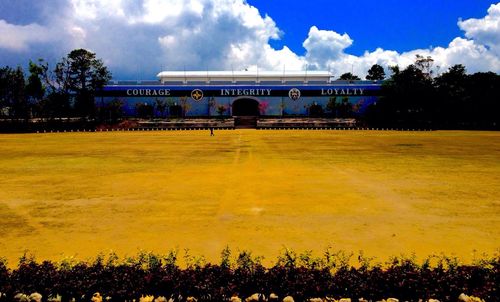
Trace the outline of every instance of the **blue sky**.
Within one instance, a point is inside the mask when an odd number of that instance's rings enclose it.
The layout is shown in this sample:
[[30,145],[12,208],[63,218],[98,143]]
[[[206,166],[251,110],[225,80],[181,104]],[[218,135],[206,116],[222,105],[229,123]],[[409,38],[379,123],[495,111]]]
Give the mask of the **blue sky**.
[[273,18],[279,27],[284,32],[283,39],[270,42],[275,47],[281,48],[285,44],[298,54],[303,54],[306,50],[302,47],[303,37],[307,36],[310,26],[315,25],[320,28],[331,30],[341,33],[348,33],[355,41],[347,51],[354,55],[362,55],[365,50],[372,51],[379,47],[395,50],[400,52],[433,46],[445,46],[454,38],[463,34],[457,25],[458,19],[480,18],[484,16],[486,11],[494,1],[488,0],[365,0],[347,1],[323,0],[301,1],[273,0],[248,0],[249,3],[257,7],[263,15],[267,14]]
[[329,70],[337,76],[350,70],[363,77],[369,67],[376,63],[387,69],[394,64],[404,67],[414,62],[416,54],[434,57],[434,67],[438,73],[455,64],[464,64],[469,72],[484,71],[500,72],[500,2],[481,0],[372,0],[345,1],[323,0],[296,1],[276,0],[48,0],[43,1],[25,0],[0,0],[0,66],[26,66],[29,59],[46,58],[52,65],[74,48],[85,48],[95,52],[110,69],[116,79],[153,79],[160,70],[234,70],[249,69],[270,70]]

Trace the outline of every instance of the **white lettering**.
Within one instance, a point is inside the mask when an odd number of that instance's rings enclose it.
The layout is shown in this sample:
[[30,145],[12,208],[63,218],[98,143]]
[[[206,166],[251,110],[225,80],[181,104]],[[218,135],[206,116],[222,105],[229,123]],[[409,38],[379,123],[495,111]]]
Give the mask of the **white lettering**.
[[161,89],[157,90],[151,89],[127,89],[126,91],[126,95],[129,96],[167,96],[171,95],[171,93],[170,89]]

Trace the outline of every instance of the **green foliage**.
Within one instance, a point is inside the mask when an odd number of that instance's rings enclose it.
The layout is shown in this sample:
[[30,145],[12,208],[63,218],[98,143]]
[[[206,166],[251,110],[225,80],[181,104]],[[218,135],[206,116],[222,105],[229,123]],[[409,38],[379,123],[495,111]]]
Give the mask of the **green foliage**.
[[75,49],[68,54],[63,60],[56,65],[56,74],[58,78],[64,79],[64,85],[72,92],[80,93],[86,91],[96,92],[94,91],[101,88],[111,79],[111,75],[101,60],[96,58],[96,54],[84,49]]
[[399,74],[400,72],[400,67],[397,65],[393,65],[395,66],[389,66],[389,68],[391,72],[391,77],[392,77]]
[[379,126],[400,127],[413,127],[455,129],[498,129],[500,125],[500,103],[496,101],[500,96],[500,76],[494,73],[476,73],[468,76],[463,65],[453,65],[445,72],[434,79],[432,71],[433,59],[429,57],[417,56],[415,63],[402,70],[397,66],[390,67],[393,75],[382,85],[382,95],[378,101],[369,108],[366,118],[369,123]]
[[434,60],[433,60],[431,56],[424,57],[424,56],[417,54],[416,57],[415,64],[416,68],[420,70],[425,77],[429,79],[432,77],[433,72],[432,68]]
[[[227,246],[221,253],[224,265],[186,263],[186,269],[179,269],[175,264],[177,251],[171,251],[168,257],[142,251],[135,257],[121,259],[113,252],[106,256],[101,254],[89,262],[62,261],[59,265],[46,261],[38,263],[32,255],[26,254],[21,258],[18,267],[11,271],[6,266],[4,261],[0,261],[0,291],[6,293],[10,299],[18,292],[30,293],[36,291],[46,297],[60,295],[63,302],[74,298],[86,301],[96,291],[117,301],[137,299],[143,295],[166,296],[195,296],[200,301],[222,301],[235,294],[246,297],[258,291],[267,295],[272,292],[281,297],[292,295],[296,300],[303,301],[309,298],[330,296],[336,299],[343,298],[377,300],[392,297],[408,301],[426,300],[432,298],[444,301],[453,301],[463,292],[481,297],[487,301],[498,301],[498,276],[500,261],[498,256],[484,258],[474,266],[463,265],[455,258],[442,255],[429,257],[422,265],[418,265],[414,256],[393,257],[383,266],[369,264],[374,259],[366,257],[361,251],[358,256],[359,268],[349,265],[352,254],[328,248],[323,257],[314,257],[312,251],[306,251],[300,254],[285,248],[272,268],[266,268],[261,265],[258,257],[253,257],[249,251],[239,252],[234,268],[230,263],[230,251]],[[194,259],[203,257],[192,257],[186,249],[187,258]]]
[[57,80],[64,93],[75,94],[75,108],[77,115],[85,117],[93,117],[95,113],[95,106],[94,101],[95,91],[102,88],[111,78],[111,74],[104,65],[102,60],[96,58],[96,54],[84,49],[76,49],[72,51],[56,65],[55,74]]
[[5,116],[18,119],[25,119],[29,117],[29,108],[25,93],[25,83],[23,70],[19,67],[15,69],[8,67],[0,68],[0,117]]
[[296,252],[286,247],[285,246],[282,252],[278,257],[277,266],[281,266],[285,267],[292,268],[296,267],[297,263],[297,256]]
[[333,272],[345,270],[349,269],[351,259],[354,253],[348,253],[342,250],[335,250],[331,247],[329,247],[325,250],[324,255],[325,265],[329,270]]
[[309,250],[302,253],[298,256],[298,263],[299,267],[303,267],[308,269],[315,270],[324,268],[324,261],[320,258],[322,257],[317,257],[313,255],[313,251]]
[[178,251],[178,249],[175,249],[175,250],[168,251],[170,252],[164,257],[165,265],[168,267],[177,267]]
[[32,117],[61,118],[71,116],[88,117],[93,118],[96,114],[94,101],[95,91],[102,88],[111,78],[111,74],[101,60],[96,58],[95,54],[83,49],[77,49],[72,51],[58,63],[52,71],[44,60],[40,59],[36,62],[30,61],[29,66],[29,75],[26,80],[21,68],[13,69],[8,67],[0,68],[0,113],[5,113],[12,118],[27,118]]
[[227,247],[223,249],[221,253],[221,267],[226,268],[231,268],[231,258],[230,260],[231,252],[229,246],[225,246]]
[[259,267],[261,266],[262,257],[253,257],[251,252],[249,251],[244,250],[239,253],[239,254],[236,260],[236,266],[240,269],[241,269],[253,272]]
[[[44,69],[43,65],[39,65],[34,63],[35,62],[30,61],[29,66],[29,70],[30,74],[27,81],[26,88],[26,96],[33,105],[41,101],[45,95],[46,88],[42,83],[42,77],[44,73]],[[41,62],[43,61],[38,61]]]
[[391,78],[382,85],[382,96],[377,103],[377,118],[387,124],[402,126],[424,126],[431,119],[432,115],[435,91],[431,80],[419,69],[415,65],[411,65],[400,72],[398,68],[394,68]]
[[184,248],[184,254],[183,258],[185,264],[188,269],[200,268],[204,266],[206,264],[206,260],[204,256],[198,256],[192,255],[191,256],[190,251],[187,247],[185,250]]
[[378,81],[376,80],[381,80],[385,79],[385,72],[382,66],[378,65],[379,64],[375,64],[368,70],[366,78],[368,80]]
[[343,74],[337,79],[340,80],[353,81],[357,80],[361,80],[358,76],[351,73],[352,72],[348,72]]

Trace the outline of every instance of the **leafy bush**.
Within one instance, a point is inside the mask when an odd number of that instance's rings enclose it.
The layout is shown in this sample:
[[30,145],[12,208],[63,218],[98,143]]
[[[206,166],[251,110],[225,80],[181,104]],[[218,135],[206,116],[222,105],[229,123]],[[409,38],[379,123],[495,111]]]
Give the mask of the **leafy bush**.
[[245,297],[257,292],[267,294],[274,293],[281,297],[291,294],[298,302],[313,297],[349,298],[356,300],[361,297],[375,301],[393,296],[404,301],[415,301],[433,298],[443,301],[456,301],[458,296],[462,293],[480,297],[490,302],[500,301],[498,289],[500,261],[498,256],[490,258],[486,256],[470,265],[462,265],[457,259],[444,256],[431,256],[419,265],[413,257],[395,257],[385,264],[372,264],[373,259],[365,257],[361,251],[355,263],[352,253],[328,249],[322,257],[315,257],[310,250],[300,254],[287,249],[282,252],[274,266],[267,268],[262,265],[262,258],[253,256],[250,251],[243,251],[232,257],[230,249],[226,247],[221,254],[221,264],[206,264],[203,257],[192,257],[187,249],[184,256],[185,268],[178,266],[178,251],[171,251],[167,256],[143,252],[134,257],[123,259],[112,253],[106,257],[99,255],[91,263],[66,259],[58,263],[48,261],[38,262],[31,256],[24,255],[15,269],[11,270],[7,267],[5,260],[0,259],[0,290],[12,298],[17,292],[31,293],[37,291],[45,297],[60,295],[63,302],[73,299],[77,301],[88,301],[94,292],[99,292],[104,296],[112,297],[113,301],[136,300],[143,295],[183,297],[192,296],[198,297],[199,301],[222,301],[234,295]]

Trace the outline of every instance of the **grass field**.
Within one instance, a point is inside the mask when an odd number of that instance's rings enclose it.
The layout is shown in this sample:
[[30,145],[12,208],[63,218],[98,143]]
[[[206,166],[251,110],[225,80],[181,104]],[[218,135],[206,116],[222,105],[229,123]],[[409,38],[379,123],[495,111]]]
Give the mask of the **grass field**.
[[415,253],[419,257],[442,252],[470,261],[474,251],[494,254],[500,247],[500,132],[436,131],[432,132],[322,131],[275,131],[236,130],[216,132],[211,138],[208,131],[77,133],[0,135],[0,254],[13,265],[26,249],[35,253],[38,259],[58,260],[65,256],[75,256],[80,259],[96,256],[98,252],[116,251],[120,256],[133,255],[142,250],[165,253],[174,248],[189,248],[192,254],[206,256],[209,261],[218,261],[221,250],[227,245],[234,251],[246,249],[272,262],[284,246],[300,251],[313,250],[319,254],[328,246],[354,252],[362,251],[383,261],[390,256]]

